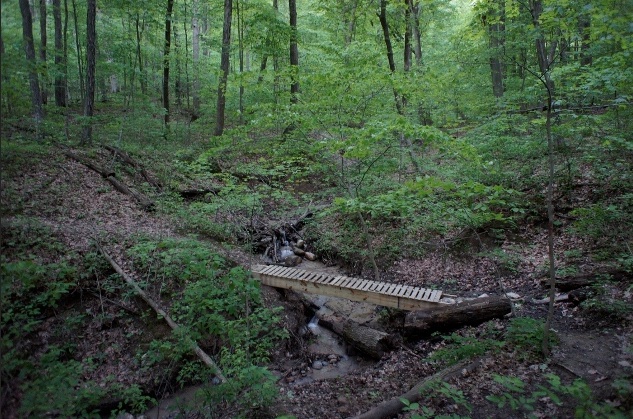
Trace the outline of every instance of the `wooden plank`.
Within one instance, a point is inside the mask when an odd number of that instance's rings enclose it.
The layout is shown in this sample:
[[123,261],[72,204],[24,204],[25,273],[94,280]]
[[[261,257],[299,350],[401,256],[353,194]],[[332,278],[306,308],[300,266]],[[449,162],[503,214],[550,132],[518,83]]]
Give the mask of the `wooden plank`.
[[348,284],[348,288],[354,289],[356,290],[360,288],[364,285],[366,280],[360,278],[358,279],[352,283]]
[[335,286],[337,286],[341,283],[345,281],[348,277],[344,276],[338,276],[340,277],[337,277],[331,282],[327,285]]
[[346,287],[346,283],[347,284],[355,279],[351,277],[346,277],[345,280],[344,280],[337,284],[336,285],[343,288],[344,287]]
[[327,283],[331,281],[334,277],[330,275],[321,275],[320,277],[315,279],[314,282],[317,283],[321,284],[322,283]]
[[374,284],[374,281],[368,280],[361,289],[362,291],[366,291],[370,289]]

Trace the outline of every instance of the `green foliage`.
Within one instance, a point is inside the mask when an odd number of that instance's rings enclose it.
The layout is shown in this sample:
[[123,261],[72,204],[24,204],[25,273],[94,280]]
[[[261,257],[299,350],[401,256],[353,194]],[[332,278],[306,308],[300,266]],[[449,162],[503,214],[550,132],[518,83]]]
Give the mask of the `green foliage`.
[[189,339],[201,341],[212,339],[220,344],[219,363],[228,381],[222,384],[205,388],[205,403],[214,404],[224,402],[239,405],[241,409],[253,409],[268,405],[277,394],[274,376],[262,366],[269,361],[271,351],[279,340],[288,337],[284,328],[278,328],[280,308],[270,309],[262,306],[259,282],[254,280],[244,268],[227,269],[225,260],[198,241],[169,239],[161,241],[142,241],[130,248],[129,252],[139,267],[147,271],[149,276],[157,278],[166,283],[185,285],[181,298],[173,303],[171,312],[173,317],[182,327],[175,332],[173,341],[153,341],[148,351],[141,355],[144,368],[153,368],[168,360],[180,361],[177,378],[181,384],[208,380],[211,372],[201,367],[199,363],[183,362],[189,350]]
[[447,363],[451,365],[455,364],[462,360],[477,357],[489,352],[498,352],[506,343],[492,339],[480,339],[469,336],[462,336],[453,332],[450,336],[442,336],[447,345],[433,352],[429,358],[432,361],[439,361]]
[[502,393],[489,395],[485,398],[500,408],[507,406],[513,410],[526,412],[529,418],[539,417],[533,414],[540,402],[548,401],[559,406],[563,406],[563,397],[568,397],[572,399],[574,404],[574,417],[578,419],[601,418],[623,418],[628,417],[626,413],[607,403],[600,403],[594,400],[591,390],[583,380],[578,379],[570,384],[562,384],[560,377],[554,374],[545,374],[548,386],[539,384],[531,392],[525,382],[516,377],[495,375],[493,380],[507,390]]
[[[542,346],[545,325],[543,321],[528,317],[516,317],[511,320],[507,330],[506,337],[507,341],[525,354],[529,354],[536,355]],[[550,346],[556,343],[556,337],[554,333],[550,332]]]
[[400,400],[405,406],[403,410],[409,412],[413,412],[412,419],[429,419],[433,418],[454,419],[466,419],[469,417],[456,414],[451,414],[447,415],[439,413],[434,409],[425,405],[435,400],[440,400],[443,402],[458,406],[466,410],[470,413],[473,409],[462,391],[447,383],[438,381],[432,381],[420,389],[422,396],[420,402],[411,403],[407,398],[400,398]]

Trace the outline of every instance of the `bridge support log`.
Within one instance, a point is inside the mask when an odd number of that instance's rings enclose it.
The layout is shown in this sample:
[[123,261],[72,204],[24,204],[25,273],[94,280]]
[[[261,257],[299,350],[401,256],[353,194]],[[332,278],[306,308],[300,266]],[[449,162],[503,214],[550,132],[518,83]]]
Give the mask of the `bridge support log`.
[[424,336],[436,331],[448,331],[469,325],[474,326],[495,318],[501,318],[511,312],[511,303],[508,298],[492,297],[487,297],[464,302],[453,305],[443,305],[425,310],[409,312],[405,318],[404,331],[405,338],[412,338]]
[[341,336],[346,342],[361,352],[374,358],[379,359],[387,352],[396,347],[401,339],[396,335],[392,335],[360,324],[352,320],[343,318],[337,315],[320,315],[317,313],[319,320],[319,325],[329,329]]

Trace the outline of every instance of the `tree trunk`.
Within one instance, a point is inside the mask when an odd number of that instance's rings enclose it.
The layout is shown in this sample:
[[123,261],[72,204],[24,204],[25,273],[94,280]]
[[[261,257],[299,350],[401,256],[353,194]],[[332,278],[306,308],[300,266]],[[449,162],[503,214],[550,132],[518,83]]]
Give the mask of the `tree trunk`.
[[[396,70],[393,49],[391,41],[387,19],[386,10],[387,0],[381,0],[380,5],[380,9],[379,18],[381,25],[383,33],[384,40],[386,48],[389,68],[391,73],[394,74]],[[394,86],[393,91],[395,103],[397,110],[400,115],[404,114],[403,106],[402,105],[400,96]]]
[[53,0],[53,10],[55,38],[55,65],[56,69],[55,84],[55,105],[61,107],[66,107],[66,65],[64,53],[62,20],[61,17],[61,0]]
[[592,57],[589,51],[590,50],[591,30],[591,17],[589,13],[581,13],[578,19],[578,26],[581,38],[581,42],[580,63],[584,66],[588,66],[592,64]]
[[85,86],[85,81],[83,71],[82,54],[80,38],[79,33],[78,18],[77,13],[76,0],[72,0],[73,9],[74,27],[75,35],[76,51],[78,70],[78,75],[80,87],[80,96],[82,99],[86,97]]
[[242,11],[243,7],[240,1],[241,0],[237,0],[236,7],[237,16],[238,48],[239,70],[239,121],[240,125],[244,125],[244,83],[242,78],[244,71],[244,46],[243,42],[244,38],[244,26],[243,15]]
[[179,50],[181,48],[177,30],[177,25],[173,25],[173,47],[175,58],[176,72],[176,76],[174,86],[174,90],[177,110],[182,108],[183,85],[182,87],[182,69]]
[[421,38],[421,34],[419,24],[419,4],[414,2],[413,0],[408,0],[409,11],[410,15],[412,31],[412,35],[414,39],[414,51],[416,66],[421,67],[422,65],[422,57]]
[[436,308],[428,310],[409,312],[405,318],[404,333],[406,338],[415,338],[427,335],[437,331],[448,331],[469,325],[477,325],[489,320],[496,318],[500,318],[511,312],[511,302],[508,298],[491,297],[487,297],[452,305],[440,305]]
[[493,93],[496,98],[501,98],[504,93],[504,81],[503,68],[501,58],[503,54],[502,50],[504,45],[505,31],[505,7],[502,1],[494,6],[496,9],[491,8],[490,13],[494,23],[488,24],[490,57],[490,63]]
[[227,84],[230,60],[231,25],[232,23],[232,0],[224,0],[224,11],[223,34],[223,38],[221,54],[220,76],[217,93],[216,120],[216,124],[214,134],[216,136],[220,136],[223,134],[225,121],[224,120],[225,116],[226,96]]
[[162,88],[163,98],[163,105],[165,113],[164,118],[165,128],[169,130],[170,115],[169,92],[169,82],[170,60],[171,34],[171,25],[173,6],[174,0],[167,0],[167,7],[165,21],[164,53],[163,54],[163,84]]
[[536,50],[539,67],[542,76],[545,80],[547,90],[554,96],[554,83],[551,77],[551,67],[553,62],[557,44],[555,41],[550,43],[550,50],[548,52],[544,36],[541,30],[539,19],[543,9],[542,0],[531,0],[531,9],[533,25],[536,30],[538,35],[535,41]]
[[35,120],[39,137],[39,127],[44,117],[44,113],[42,103],[42,97],[36,67],[36,62],[33,38],[32,17],[29,2],[28,0],[20,0],[19,2],[22,18],[23,40],[28,68],[33,116]]
[[47,15],[46,0],[40,0],[39,4],[40,16],[40,60],[42,67],[41,92],[43,104],[47,104],[48,94],[47,83],[48,75],[47,60]]
[[349,319],[346,319],[334,314],[318,316],[320,325],[338,334],[347,342],[359,351],[376,359],[380,359],[388,351],[396,347],[401,340],[398,336],[389,334],[360,324]]
[[200,106],[200,96],[199,92],[200,88],[199,72],[200,50],[200,32],[199,15],[200,9],[199,0],[194,0],[192,4],[192,47],[193,69],[193,90],[192,88],[193,101],[192,120],[195,120],[199,118]]
[[298,78],[299,65],[299,61],[297,25],[297,15],[296,0],[289,0],[289,18],[291,34],[290,35],[290,55],[291,77],[291,87],[290,92],[291,94],[290,103],[295,105],[298,101],[297,95],[300,90]]
[[138,65],[140,86],[142,95],[147,95],[147,81],[144,72],[141,48],[142,31],[140,28],[140,17],[137,11],[135,19],[136,45],[136,58]]
[[84,128],[82,138],[82,144],[90,144],[92,140],[92,118],[94,114],[94,108],[96,76],[96,0],[87,0],[87,20],[86,26],[87,30],[86,53],[87,57],[86,78],[86,92],[84,100],[84,110],[83,114],[87,119]]

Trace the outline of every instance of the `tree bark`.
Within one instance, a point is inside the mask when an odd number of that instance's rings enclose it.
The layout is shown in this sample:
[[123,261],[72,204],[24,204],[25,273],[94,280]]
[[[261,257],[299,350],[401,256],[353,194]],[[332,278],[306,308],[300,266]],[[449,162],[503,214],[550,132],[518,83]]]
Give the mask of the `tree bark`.
[[217,94],[216,119],[216,124],[214,132],[214,136],[220,136],[223,134],[225,121],[226,95],[230,58],[231,28],[232,20],[232,0],[224,0],[224,12],[223,35],[220,70],[220,77],[218,85]]
[[487,297],[452,305],[440,305],[436,308],[428,310],[409,312],[405,318],[404,333],[406,338],[415,338],[426,335],[436,331],[449,331],[467,325],[477,325],[489,320],[496,318],[500,318],[511,312],[511,303],[509,299],[496,297]]
[[40,18],[40,60],[42,67],[41,92],[43,105],[48,103],[47,75],[48,73],[47,62],[47,15],[46,0],[40,0],[39,4]]
[[88,119],[85,122],[82,138],[82,144],[90,144],[92,140],[92,118],[94,114],[94,106],[96,82],[96,0],[87,0],[87,17],[86,24],[87,32],[86,53],[87,57],[86,78],[86,94],[84,100],[84,110],[83,115]]
[[140,17],[137,11],[135,18],[136,47],[136,59],[138,64],[139,74],[139,79],[141,91],[142,95],[146,95],[147,91],[147,83],[146,78],[144,72],[141,48],[142,31],[140,27]]
[[80,96],[83,100],[86,95],[85,90],[84,67],[83,69],[81,45],[79,34],[78,19],[76,3],[76,0],[72,0],[73,10],[74,29],[75,33],[76,53],[78,69],[78,75],[80,87]]
[[343,318],[337,315],[325,315],[319,316],[319,325],[329,329],[341,336],[347,342],[361,352],[376,359],[380,359],[388,351],[396,347],[400,340],[398,336],[389,334],[360,324],[352,320]]
[[66,107],[66,64],[64,52],[63,33],[61,14],[61,0],[53,0],[54,35],[55,41],[55,64],[56,70],[54,94],[55,94],[55,104],[59,107]]
[[199,0],[194,0],[192,4],[192,48],[193,70],[193,87],[192,91],[193,101],[192,120],[195,120],[199,118],[200,106],[200,96],[199,92],[200,88],[199,72],[200,50],[200,30],[199,15],[200,9]]
[[163,106],[165,111],[164,120],[166,129],[169,129],[170,116],[169,93],[169,83],[170,61],[171,33],[171,25],[173,6],[174,0],[167,0],[167,7],[165,21],[164,53],[163,54],[163,85],[162,89],[163,97]]
[[299,65],[299,61],[297,25],[297,15],[296,0],[289,0],[289,20],[291,33],[290,34],[290,55],[291,77],[291,87],[290,91],[291,95],[290,100],[290,104],[295,104],[299,101],[297,95],[300,90],[298,77]]
[[31,94],[32,111],[36,124],[39,137],[39,127],[44,117],[44,113],[42,103],[42,97],[36,67],[35,52],[33,38],[32,17],[29,2],[28,0],[20,0],[19,2],[22,18],[23,40],[28,69]]
[[494,6],[496,9],[491,8],[490,14],[494,22],[488,25],[489,41],[491,77],[493,93],[496,98],[503,98],[504,90],[504,83],[503,66],[501,61],[502,51],[504,45],[505,31],[505,7],[503,1],[498,3]]
[[[394,58],[393,48],[390,35],[389,28],[387,20],[386,10],[387,0],[381,0],[380,5],[380,9],[379,18],[381,25],[382,30],[387,53],[388,63],[391,74],[395,74],[396,68]],[[395,101],[395,105],[397,110],[400,115],[404,115],[404,110],[402,105],[400,96],[395,88],[393,88],[393,92]]]
[[[97,243],[97,246],[100,252],[115,270],[135,291],[147,304],[154,309],[159,316],[163,318],[174,331],[180,327],[157,303],[146,294],[130,276],[126,274],[123,270],[103,248]],[[187,342],[190,347],[203,362],[206,365],[211,368],[221,382],[226,382],[226,379],[217,364],[198,346],[196,342],[189,338],[187,338]]]

